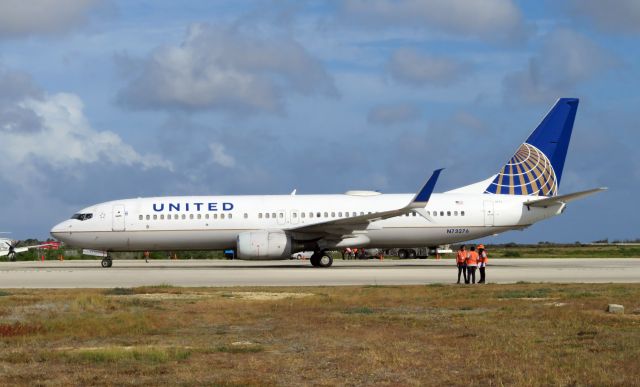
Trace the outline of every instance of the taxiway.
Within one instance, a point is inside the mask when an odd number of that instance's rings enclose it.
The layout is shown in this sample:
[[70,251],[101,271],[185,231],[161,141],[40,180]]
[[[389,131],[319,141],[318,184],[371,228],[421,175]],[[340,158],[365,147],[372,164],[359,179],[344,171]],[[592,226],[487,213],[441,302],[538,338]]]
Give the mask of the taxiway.
[[[112,268],[100,268],[100,261],[80,260],[33,262],[0,262],[0,288],[96,288],[131,287],[160,284],[187,287],[210,286],[328,286],[351,285],[410,285],[455,282],[457,270],[452,259],[432,260],[418,260],[396,260],[334,261],[333,267],[326,269],[314,268],[306,261],[236,261],[214,260],[153,260],[146,264],[143,260],[115,260]],[[567,259],[540,259],[493,259],[487,270],[487,278],[489,283],[514,283],[519,281],[565,283],[605,283],[609,282],[622,283],[640,282],[640,258],[618,259],[609,258]]]

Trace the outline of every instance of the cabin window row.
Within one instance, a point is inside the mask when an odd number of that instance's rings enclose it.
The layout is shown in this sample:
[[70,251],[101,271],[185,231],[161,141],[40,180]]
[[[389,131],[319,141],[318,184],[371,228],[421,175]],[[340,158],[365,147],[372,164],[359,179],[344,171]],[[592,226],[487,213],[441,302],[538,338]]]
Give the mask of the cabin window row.
[[438,216],[465,216],[465,211],[459,211],[461,212],[455,211],[427,211],[427,214],[435,217]]
[[229,213],[225,214],[223,213],[219,214],[213,213],[215,214],[189,214],[189,217],[185,214],[169,214],[165,216],[164,214],[144,215],[139,215],[139,220],[171,220],[202,219],[208,220],[211,219],[232,219],[233,214]]
[[[291,217],[295,219],[299,217],[300,218],[327,218],[331,217],[332,218],[355,217],[360,215],[365,215],[365,212],[359,212],[359,213],[355,211],[351,212],[334,211],[330,212],[326,211],[324,212],[291,212]],[[263,213],[258,213],[258,219],[272,219],[281,218],[283,219],[285,215],[284,212],[274,212],[270,213],[267,212]],[[245,213],[245,218],[249,217]],[[372,214],[372,212],[368,212],[368,214]]]

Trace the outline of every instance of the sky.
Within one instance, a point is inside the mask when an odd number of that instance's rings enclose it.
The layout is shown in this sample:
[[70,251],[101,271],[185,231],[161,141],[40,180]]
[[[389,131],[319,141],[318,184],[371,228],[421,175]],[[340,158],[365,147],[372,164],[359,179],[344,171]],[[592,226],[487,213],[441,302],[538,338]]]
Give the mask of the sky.
[[338,193],[351,189],[369,189],[389,193],[416,192],[435,168],[445,168],[435,190],[441,192],[482,180],[498,172],[559,97],[576,97],[581,99],[559,191],[563,194],[605,185],[609,191],[570,204],[562,216],[492,238],[491,242],[587,242],[602,239],[634,239],[640,237],[640,219],[635,199],[640,191],[638,108],[640,104],[640,2],[634,0],[602,1],[423,0],[229,1],[109,0],[0,0],[0,231],[11,231],[13,239],[46,238],[51,227],[84,207],[103,201],[144,196],[248,194]]

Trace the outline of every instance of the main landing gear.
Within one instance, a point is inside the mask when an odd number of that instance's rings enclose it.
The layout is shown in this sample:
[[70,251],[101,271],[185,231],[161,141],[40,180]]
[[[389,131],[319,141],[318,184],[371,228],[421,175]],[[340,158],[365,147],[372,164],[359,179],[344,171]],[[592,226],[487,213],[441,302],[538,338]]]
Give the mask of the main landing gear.
[[328,251],[316,251],[310,258],[310,260],[311,264],[315,267],[319,267],[326,268],[331,266],[333,262],[333,259],[331,255]]
[[112,267],[112,259],[110,256],[106,256],[106,257],[102,259],[101,264],[102,267],[104,268],[108,268]]

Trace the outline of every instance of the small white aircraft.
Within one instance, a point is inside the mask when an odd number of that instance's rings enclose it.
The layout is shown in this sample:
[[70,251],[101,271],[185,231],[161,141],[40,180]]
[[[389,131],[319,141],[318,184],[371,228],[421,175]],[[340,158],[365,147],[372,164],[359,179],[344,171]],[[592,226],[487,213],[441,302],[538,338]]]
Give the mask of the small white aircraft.
[[[28,251],[30,249],[37,248],[51,245],[46,243],[44,244],[35,245],[20,247],[16,247],[18,241],[6,238],[0,238],[0,257],[4,256],[8,256],[10,261],[15,261],[16,254],[19,253]],[[0,232],[0,234],[8,234],[8,232]]]
[[541,220],[561,214],[569,202],[606,189],[600,188],[558,196],[558,190],[579,101],[574,98],[563,98],[558,100],[539,125],[497,174],[479,182],[443,193],[432,193],[441,169],[434,171],[431,177],[416,194],[383,194],[371,191],[349,191],[343,194],[329,195],[209,196],[159,197],[116,200],[87,207],[51,229],[52,236],[70,245],[107,252],[102,262],[103,267],[113,266],[108,252],[116,251],[177,250],[212,250],[233,249],[237,258],[250,260],[289,259],[293,253],[314,250],[309,262],[315,267],[330,267],[333,261],[329,251],[348,247],[369,248],[409,248],[413,246],[435,246],[472,240],[510,230],[521,230]]

